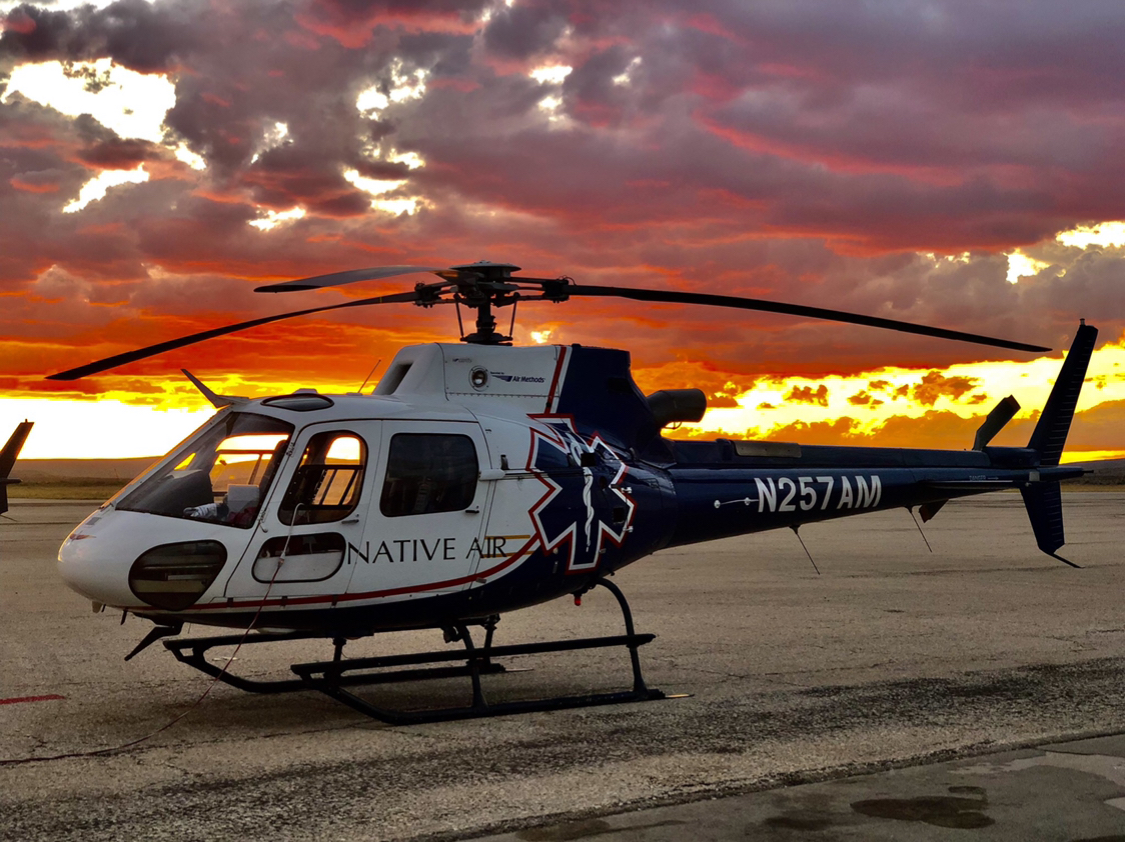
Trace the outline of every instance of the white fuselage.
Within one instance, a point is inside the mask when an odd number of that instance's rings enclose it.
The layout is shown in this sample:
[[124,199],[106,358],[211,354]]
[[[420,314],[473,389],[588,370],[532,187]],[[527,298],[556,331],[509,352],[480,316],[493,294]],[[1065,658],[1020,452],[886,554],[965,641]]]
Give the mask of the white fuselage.
[[[552,417],[566,369],[567,347],[504,348],[430,344],[402,349],[373,394],[323,395],[304,389],[293,395],[246,402],[222,410],[188,440],[91,515],[71,533],[59,551],[59,572],[72,588],[97,603],[150,615],[170,612],[206,623],[266,605],[292,612],[385,604],[465,592],[514,572],[534,551],[560,551],[556,536],[543,534],[535,509],[558,490],[532,463],[536,448],[555,448],[563,461],[566,451],[589,447],[564,431],[565,424]],[[603,534],[590,535],[594,509],[587,500],[585,518],[575,517],[576,538],[560,563],[575,565],[574,544],[606,540]],[[624,526],[608,537],[620,542]]]

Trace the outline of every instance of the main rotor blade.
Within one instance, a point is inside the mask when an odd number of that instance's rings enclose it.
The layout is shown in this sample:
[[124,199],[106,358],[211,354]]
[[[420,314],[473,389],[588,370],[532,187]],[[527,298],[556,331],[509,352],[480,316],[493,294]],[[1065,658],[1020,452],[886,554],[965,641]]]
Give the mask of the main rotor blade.
[[269,316],[208,330],[116,355],[49,376],[45,379],[67,381],[95,374],[129,363],[192,344],[268,323],[310,314],[367,305],[418,301],[418,293],[411,291],[351,301],[339,304],[311,308]]
[[457,270],[407,265],[397,265],[350,270],[271,284],[256,288],[254,292],[288,292],[310,290],[333,286],[340,286],[368,280],[379,279],[415,273],[433,273],[445,278],[455,278],[460,274]]
[[566,286],[567,296],[618,297],[650,302],[696,304],[776,313],[862,325],[933,337],[956,340],[1020,351],[1047,352],[1050,348],[974,334],[837,310],[742,297],[698,293],[604,286]]

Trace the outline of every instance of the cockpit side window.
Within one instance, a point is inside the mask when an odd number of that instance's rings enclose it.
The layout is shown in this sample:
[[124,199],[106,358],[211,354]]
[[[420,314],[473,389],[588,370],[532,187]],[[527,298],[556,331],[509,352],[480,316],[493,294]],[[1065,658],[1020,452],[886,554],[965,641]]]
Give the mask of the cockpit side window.
[[347,430],[317,433],[309,441],[282,501],[278,515],[282,523],[294,525],[340,521],[354,510],[359,500],[367,461],[367,449],[363,439]]
[[200,520],[248,529],[253,523],[293,432],[293,426],[277,419],[250,413],[232,412],[204,434],[194,439],[168,461],[166,469],[159,470],[115,504],[118,509]]
[[470,506],[475,496],[479,470],[478,458],[472,438],[463,435],[399,433],[391,437],[386,472],[379,507],[383,515],[391,517],[463,510]]

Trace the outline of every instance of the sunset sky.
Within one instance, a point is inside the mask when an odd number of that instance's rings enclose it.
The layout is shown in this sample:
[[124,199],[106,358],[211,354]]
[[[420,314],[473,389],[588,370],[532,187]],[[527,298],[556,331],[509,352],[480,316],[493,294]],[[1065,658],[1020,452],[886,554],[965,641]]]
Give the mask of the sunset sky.
[[1080,317],[1102,331],[1069,445],[1072,459],[1125,455],[1125,55],[1125,6],[1118,0],[960,0],[651,0],[499,0],[372,3],[355,0],[126,0],[110,3],[0,4],[0,441],[24,417],[38,422],[23,454],[28,458],[148,456],[164,452],[210,415],[211,407],[178,371],[186,367],[218,392],[257,396],[303,387],[352,392],[403,344],[456,339],[453,309],[393,305],[290,320],[197,345],[72,383],[45,382],[45,375],[165,339],[263,315],[410,289],[423,275],[282,296],[254,294],[261,283],[368,266],[410,264],[445,266],[482,259],[515,263],[532,276],[768,298],[931,324],[1052,346],[1041,356],[856,327],[706,308],[592,300],[520,306],[517,342],[576,342],[627,348],[642,390],[700,386],[714,409],[679,435],[761,437],[801,442],[968,448],[983,415],[1010,393],[1024,408],[996,443],[1024,445]]

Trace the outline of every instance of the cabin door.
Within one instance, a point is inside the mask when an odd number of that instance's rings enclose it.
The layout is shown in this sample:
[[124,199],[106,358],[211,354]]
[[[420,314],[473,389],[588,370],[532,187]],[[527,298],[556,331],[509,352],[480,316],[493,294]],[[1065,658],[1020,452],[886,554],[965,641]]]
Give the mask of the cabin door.
[[370,513],[362,547],[353,556],[355,570],[349,590],[349,598],[391,598],[397,600],[459,592],[467,587],[481,551],[480,543],[489,485],[480,481],[482,462],[488,459],[480,425],[474,422],[396,420],[382,422],[381,446],[370,503]]
[[296,436],[266,504],[248,548],[226,585],[227,599],[260,598],[268,592],[270,599],[289,597],[331,598],[346,592],[353,571],[349,548],[361,546],[373,482],[372,461],[377,457],[381,443],[380,423],[371,421],[343,421],[307,426]]

